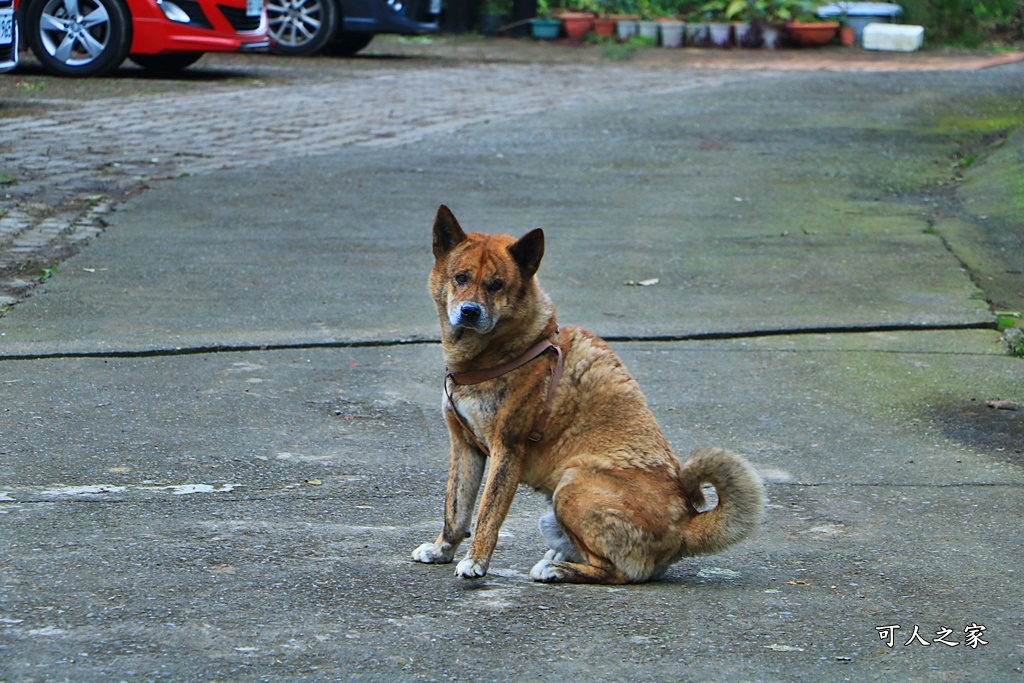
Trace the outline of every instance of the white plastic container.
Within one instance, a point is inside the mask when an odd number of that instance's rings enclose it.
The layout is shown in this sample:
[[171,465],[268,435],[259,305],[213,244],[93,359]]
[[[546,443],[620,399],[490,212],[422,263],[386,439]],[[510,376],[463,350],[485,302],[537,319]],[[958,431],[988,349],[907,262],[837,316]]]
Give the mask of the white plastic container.
[[863,32],[862,44],[864,49],[873,50],[908,52],[916,51],[922,46],[924,30],[922,26],[894,24],[872,23],[865,26]]

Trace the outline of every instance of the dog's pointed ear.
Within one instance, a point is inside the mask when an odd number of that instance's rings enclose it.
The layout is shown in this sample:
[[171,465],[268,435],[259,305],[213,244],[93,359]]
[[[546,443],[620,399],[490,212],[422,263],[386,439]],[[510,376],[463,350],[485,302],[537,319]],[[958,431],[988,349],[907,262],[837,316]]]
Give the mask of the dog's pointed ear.
[[433,227],[433,253],[436,259],[441,259],[457,245],[466,239],[466,235],[450,209],[445,205],[441,205],[438,209]]
[[542,229],[537,228],[525,235],[509,247],[509,251],[518,265],[525,281],[530,278],[538,271],[544,252],[544,234]]

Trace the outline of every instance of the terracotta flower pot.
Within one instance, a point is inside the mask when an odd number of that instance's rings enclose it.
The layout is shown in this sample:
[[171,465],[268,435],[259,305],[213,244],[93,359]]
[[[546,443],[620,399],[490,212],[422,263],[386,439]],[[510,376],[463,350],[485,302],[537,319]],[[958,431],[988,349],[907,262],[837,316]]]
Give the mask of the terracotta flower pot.
[[593,30],[596,36],[601,37],[611,37],[615,35],[616,31],[616,22],[614,19],[607,17],[595,18],[593,25]]
[[854,28],[850,26],[842,26],[839,30],[840,44],[844,46],[853,46],[855,42],[856,32]]
[[839,27],[838,22],[787,22],[786,27],[790,41],[801,47],[814,47],[826,44],[834,38]]
[[588,13],[563,13],[561,17],[562,24],[569,39],[576,40],[582,40],[591,29],[593,22],[593,15]]

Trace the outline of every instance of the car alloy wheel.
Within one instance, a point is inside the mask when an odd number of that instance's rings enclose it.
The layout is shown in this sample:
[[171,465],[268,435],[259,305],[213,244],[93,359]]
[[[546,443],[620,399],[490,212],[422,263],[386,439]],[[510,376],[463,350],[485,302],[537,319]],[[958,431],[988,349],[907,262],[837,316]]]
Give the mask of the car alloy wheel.
[[340,12],[335,0],[267,0],[268,29],[271,42],[271,51],[278,54],[293,55],[310,55],[319,52],[333,38],[338,25]]
[[26,11],[27,37],[32,50],[44,68],[53,73],[69,76],[89,76],[100,75],[118,67],[124,60],[130,47],[130,27],[127,11],[119,0],[36,0],[30,3]]

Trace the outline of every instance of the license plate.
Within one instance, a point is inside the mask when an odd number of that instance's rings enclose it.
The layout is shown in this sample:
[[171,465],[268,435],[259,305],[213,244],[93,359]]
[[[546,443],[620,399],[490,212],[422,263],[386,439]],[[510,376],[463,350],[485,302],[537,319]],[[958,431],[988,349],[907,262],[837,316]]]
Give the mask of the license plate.
[[431,0],[430,5],[429,14],[440,14],[442,9],[442,0]]
[[0,10],[0,44],[7,45],[13,43],[13,10]]
[[264,0],[247,0],[246,7],[246,15],[250,17],[259,16],[263,12]]

